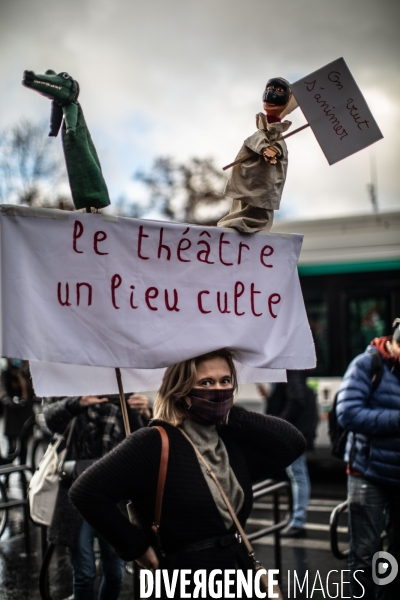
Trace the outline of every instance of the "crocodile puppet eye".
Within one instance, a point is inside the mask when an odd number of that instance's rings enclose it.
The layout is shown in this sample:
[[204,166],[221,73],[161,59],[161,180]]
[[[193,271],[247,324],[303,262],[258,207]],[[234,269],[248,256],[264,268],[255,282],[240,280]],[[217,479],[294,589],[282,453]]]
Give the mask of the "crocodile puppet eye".
[[66,72],[64,72],[60,75],[65,79],[70,79],[70,75]]

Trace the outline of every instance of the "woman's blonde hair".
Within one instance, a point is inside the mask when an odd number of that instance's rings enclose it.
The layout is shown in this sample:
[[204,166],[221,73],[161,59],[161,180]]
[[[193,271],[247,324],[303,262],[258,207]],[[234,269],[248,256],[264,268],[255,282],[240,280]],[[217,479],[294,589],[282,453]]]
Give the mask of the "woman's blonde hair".
[[154,418],[162,420],[174,426],[179,426],[186,417],[186,407],[184,400],[196,383],[196,368],[202,362],[216,358],[222,358],[227,362],[231,372],[232,380],[232,387],[237,391],[237,374],[234,362],[234,358],[235,354],[231,350],[224,348],[190,359],[181,362],[171,366],[166,369],[164,376],[153,407]]

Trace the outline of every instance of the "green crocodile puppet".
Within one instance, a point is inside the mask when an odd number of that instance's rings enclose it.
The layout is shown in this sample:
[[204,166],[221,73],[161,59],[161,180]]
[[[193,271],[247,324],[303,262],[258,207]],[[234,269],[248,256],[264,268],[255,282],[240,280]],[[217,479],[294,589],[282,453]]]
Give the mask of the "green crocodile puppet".
[[36,91],[52,100],[52,105],[49,136],[57,137],[62,124],[62,140],[68,175],[74,205],[76,209],[86,208],[89,212],[91,207],[100,208],[110,205],[110,200],[106,184],[103,177],[99,159],[85,121],[81,106],[77,100],[79,95],[79,84],[66,72],[56,73],[50,69],[43,74],[39,74],[26,70],[23,76],[23,85]]

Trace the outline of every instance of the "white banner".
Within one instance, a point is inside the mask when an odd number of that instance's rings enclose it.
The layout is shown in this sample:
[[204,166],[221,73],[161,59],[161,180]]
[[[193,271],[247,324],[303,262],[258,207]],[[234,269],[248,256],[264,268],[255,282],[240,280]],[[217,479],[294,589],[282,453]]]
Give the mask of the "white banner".
[[292,84],[291,88],[296,99],[315,135],[330,165],[335,163],[380,140],[383,136],[364,98],[343,58],[342,57]]
[[[240,234],[232,230],[48,210],[2,207],[1,236],[2,355],[47,363],[57,363],[53,371],[61,373],[62,365],[74,365],[145,370],[162,368],[190,357],[223,347],[229,347],[240,352],[240,362],[250,367],[274,369],[303,369],[315,366],[314,346],[306,315],[296,268],[302,241],[302,235]],[[45,369],[31,363],[42,380]],[[252,380],[263,380],[252,374]]]

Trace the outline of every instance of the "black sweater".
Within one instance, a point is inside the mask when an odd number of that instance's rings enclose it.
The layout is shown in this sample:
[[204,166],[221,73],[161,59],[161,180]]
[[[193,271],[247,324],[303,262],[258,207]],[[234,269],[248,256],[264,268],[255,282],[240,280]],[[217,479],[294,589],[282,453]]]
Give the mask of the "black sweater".
[[[168,433],[170,448],[168,466],[162,508],[160,532],[163,548],[168,553],[176,553],[187,544],[228,533],[218,511],[193,449],[177,428],[160,421],[153,421],[149,427],[133,433],[117,447],[87,470],[74,484],[69,492],[71,501],[96,531],[112,545],[124,561],[139,558],[154,541],[151,536],[150,527],[154,519],[155,501],[161,449],[161,436],[151,425],[162,425]],[[255,481],[267,478],[292,463],[305,450],[305,440],[298,430],[283,420],[235,407],[230,412],[228,425],[221,426],[219,433],[226,446],[231,466],[245,494],[245,501],[238,517],[243,525],[252,509],[252,485]],[[129,523],[116,506],[121,499],[131,499],[141,516],[143,528],[139,528]],[[232,561],[222,561],[221,568],[232,566]],[[183,568],[181,560],[175,567]],[[196,568],[200,568],[197,560]]]

